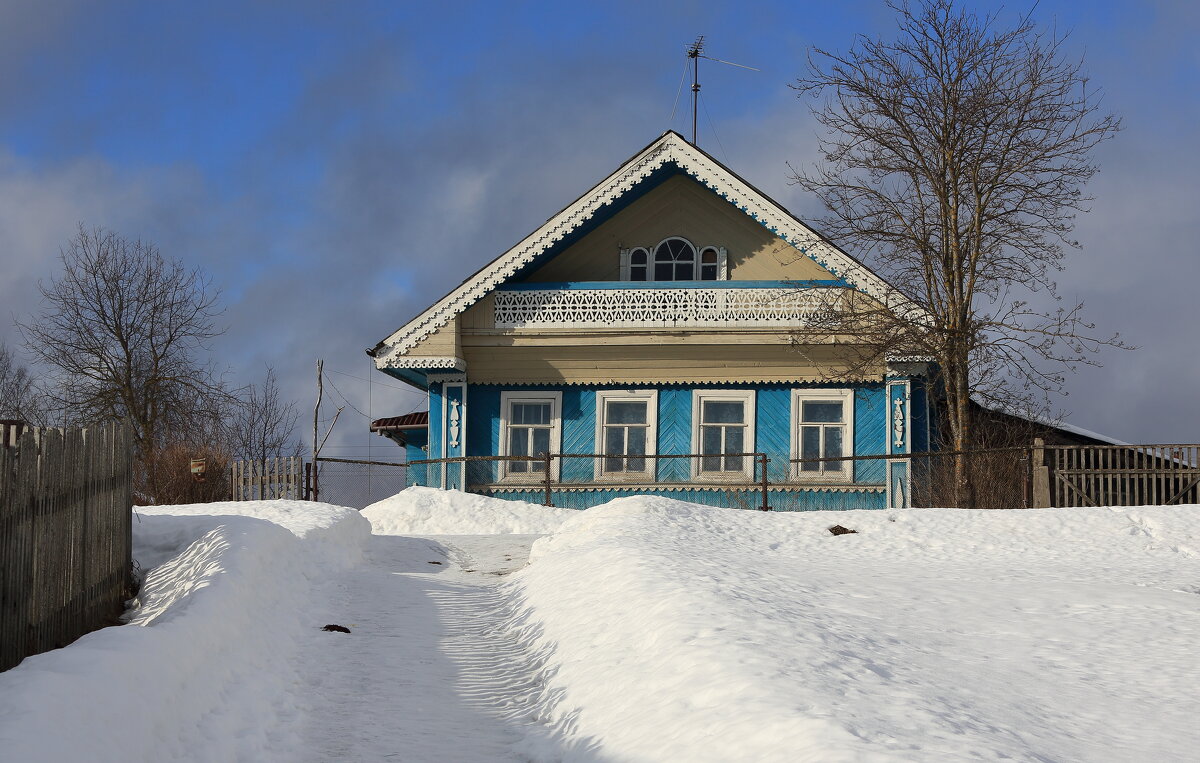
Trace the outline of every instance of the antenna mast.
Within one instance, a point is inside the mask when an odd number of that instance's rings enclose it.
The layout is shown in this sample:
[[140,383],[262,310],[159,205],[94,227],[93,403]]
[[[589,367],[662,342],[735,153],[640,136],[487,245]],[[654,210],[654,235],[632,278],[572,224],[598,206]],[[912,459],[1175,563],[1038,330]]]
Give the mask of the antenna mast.
[[698,101],[700,89],[698,74],[698,62],[700,58],[754,71],[761,71],[757,68],[718,59],[703,55],[704,45],[704,35],[699,35],[696,39],[687,49],[686,55],[693,63],[692,104],[692,144],[697,146],[697,128],[698,120],[697,115]]
[[697,146],[697,106],[700,88],[698,77],[698,62],[703,50],[704,40],[704,35],[699,35],[691,46],[687,49],[687,57],[693,60],[692,107],[692,144]]

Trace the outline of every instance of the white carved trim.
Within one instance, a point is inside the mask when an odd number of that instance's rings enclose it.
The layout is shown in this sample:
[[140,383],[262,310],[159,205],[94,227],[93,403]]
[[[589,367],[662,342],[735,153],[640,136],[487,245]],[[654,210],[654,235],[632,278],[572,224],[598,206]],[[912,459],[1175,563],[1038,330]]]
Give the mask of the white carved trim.
[[[501,401],[499,439],[499,455],[504,456],[512,455],[509,451],[509,422],[512,402],[551,402],[551,412],[550,439],[549,445],[551,453],[561,453],[562,421],[562,392],[541,390],[503,390],[501,394]],[[501,461],[498,467],[498,473],[502,482],[536,482],[540,479],[538,473],[509,473],[509,465],[513,462]],[[562,459],[553,459],[551,466],[553,480],[559,480]]]
[[494,295],[494,321],[497,329],[555,326],[578,328],[627,327],[644,328],[654,327],[797,326],[828,318],[828,303],[823,289],[782,289],[752,288],[742,289],[666,288],[660,289],[599,289],[575,290],[497,291]]
[[405,366],[392,365],[398,357],[504,282],[519,270],[665,164],[672,163],[729,201],[819,264],[890,307],[912,310],[911,303],[867,268],[835,248],[777,204],[756,191],[674,132],[668,132],[584,195],[459,287],[384,340],[375,357],[377,368]]
[[[843,456],[855,456],[855,391],[851,388],[792,389],[791,398],[790,425],[790,440],[791,458],[801,458],[801,447],[800,428],[806,423],[801,420],[803,401],[817,401],[840,402],[843,406]],[[854,482],[856,461],[844,461],[842,471],[827,471],[823,469],[817,472],[801,471],[801,464],[792,462],[790,472],[791,478],[798,482],[819,482],[823,481]]]
[[456,373],[430,373],[426,375],[426,380],[430,383],[457,383],[466,382],[466,373],[454,372]]
[[[595,453],[604,454],[606,446],[604,432],[606,424],[606,403],[610,401],[645,402],[647,407],[646,455],[654,456],[657,452],[658,411],[657,407],[658,391],[654,389],[647,390],[597,390],[595,398]],[[635,482],[649,478],[652,482],[659,459],[646,459],[646,469],[641,472],[605,472],[604,467],[604,458],[594,460],[594,474],[597,481]]]
[[376,359],[377,368],[408,368],[453,369],[460,372],[465,372],[466,365],[464,360],[454,357],[417,356],[394,356],[381,363],[380,358]]
[[[720,402],[741,402],[744,406],[743,452],[751,453],[756,451],[756,423],[757,419],[756,390],[720,390],[696,389],[692,396],[692,412],[691,453],[699,455],[702,451],[702,417],[703,403],[707,401]],[[753,457],[745,456],[743,460],[743,470],[739,471],[727,472],[723,470],[714,472],[700,470],[702,466],[701,458],[689,458],[692,480],[697,481],[712,481],[749,480],[753,478],[756,465]]]

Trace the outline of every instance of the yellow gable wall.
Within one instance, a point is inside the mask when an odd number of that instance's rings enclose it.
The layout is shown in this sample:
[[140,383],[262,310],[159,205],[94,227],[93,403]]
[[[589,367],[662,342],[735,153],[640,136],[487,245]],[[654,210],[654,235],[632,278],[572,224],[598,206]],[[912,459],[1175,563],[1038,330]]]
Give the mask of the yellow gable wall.
[[728,250],[729,280],[812,280],[833,278],[830,273],[724,199],[686,175],[676,175],[652,190],[530,275],[526,280],[535,282],[614,281],[620,278],[620,249],[641,246],[649,247],[670,236],[682,236],[697,246],[723,246]]

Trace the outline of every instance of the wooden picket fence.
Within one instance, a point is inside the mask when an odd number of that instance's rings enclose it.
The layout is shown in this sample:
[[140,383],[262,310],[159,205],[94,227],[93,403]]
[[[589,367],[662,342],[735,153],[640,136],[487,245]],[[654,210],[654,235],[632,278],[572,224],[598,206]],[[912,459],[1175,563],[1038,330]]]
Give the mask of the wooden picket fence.
[[1038,505],[1061,507],[1200,504],[1200,444],[1049,446],[1038,441],[1033,452],[1035,495],[1041,495]]
[[25,657],[65,645],[88,632],[115,622],[132,592],[132,436],[127,425],[115,424],[85,429],[45,429],[24,427],[21,436],[0,441],[0,670],[11,668]]
[[230,485],[233,501],[286,499],[301,500],[305,499],[305,470],[303,457],[284,457],[261,460],[245,460],[232,462],[230,466]]

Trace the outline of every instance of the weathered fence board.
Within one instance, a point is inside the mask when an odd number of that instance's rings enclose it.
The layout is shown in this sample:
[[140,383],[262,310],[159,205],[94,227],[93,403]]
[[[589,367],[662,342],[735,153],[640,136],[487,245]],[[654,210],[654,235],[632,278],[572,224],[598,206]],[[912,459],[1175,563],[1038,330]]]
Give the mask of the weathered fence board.
[[0,669],[10,668],[29,655],[66,645],[83,634],[107,624],[122,611],[124,601],[131,595],[132,466],[130,433],[126,427],[117,424],[83,430],[25,428],[19,438],[0,450]]
[[232,500],[264,500],[285,499],[304,500],[304,460],[300,457],[284,457],[261,460],[246,460],[231,462],[229,469]]
[[[1045,460],[1036,462],[1034,468],[1035,491],[1041,496],[1048,496],[1048,502],[1038,501],[1037,505],[1052,505],[1056,507],[1164,505],[1200,502],[1200,445],[1122,445],[1044,446]],[[1034,451],[1036,458],[1043,448],[1039,442]]]

